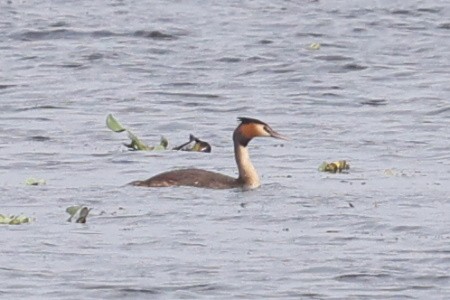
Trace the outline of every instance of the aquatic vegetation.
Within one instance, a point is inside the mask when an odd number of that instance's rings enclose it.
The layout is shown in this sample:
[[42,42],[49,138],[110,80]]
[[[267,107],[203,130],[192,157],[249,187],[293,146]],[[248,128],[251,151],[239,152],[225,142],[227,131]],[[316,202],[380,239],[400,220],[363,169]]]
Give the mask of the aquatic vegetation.
[[75,220],[75,223],[86,223],[86,219],[91,209],[85,206],[79,205],[74,205],[76,206],[71,206],[66,209],[66,211],[70,216],[68,220],[66,221],[71,222],[73,221],[71,220]]
[[[129,150],[140,151],[154,151],[167,150],[169,143],[167,139],[163,136],[161,137],[160,144],[155,146],[149,146],[140,139],[133,133],[128,129],[125,128],[112,114],[108,114],[106,120],[106,124],[108,128],[114,132],[120,133],[126,131],[131,142],[130,144],[124,143],[124,144]],[[206,142],[199,139],[191,134],[188,142],[181,145],[173,148],[172,150],[190,151],[201,152],[211,152],[211,148],[210,144]]]
[[319,50],[321,46],[320,43],[314,43],[316,42],[312,43],[311,43],[308,48],[308,49],[313,50]]
[[106,124],[108,128],[114,132],[118,133],[126,131],[132,143],[128,144],[124,143],[125,146],[131,150],[140,151],[148,151],[163,150],[167,149],[168,145],[168,141],[165,137],[161,137],[160,144],[155,146],[149,146],[146,144],[133,133],[128,129],[125,128],[112,114],[108,114],[106,120]]
[[20,216],[13,216],[15,215],[8,216],[0,214],[0,224],[15,225],[23,224],[31,222],[31,218],[24,216],[18,215]]
[[26,178],[25,183],[26,185],[30,185],[35,186],[40,185],[44,185],[46,184],[46,180],[42,179],[40,179],[32,178],[32,177],[27,179]]
[[166,150],[168,146],[168,141],[165,137],[161,137],[160,144],[155,146],[149,146],[140,140],[137,136],[130,132],[128,132],[128,136],[131,140],[131,143],[129,144],[124,143],[125,146],[129,148],[129,150],[142,151],[153,151]]
[[330,163],[324,162],[319,166],[319,171],[324,172],[336,173],[340,173],[346,170],[348,170],[350,169],[350,165],[344,160],[339,160],[341,161],[335,161]]
[[118,120],[114,118],[112,114],[108,114],[107,118],[106,119],[106,124],[109,129],[115,132],[122,132],[127,130],[122,125]]

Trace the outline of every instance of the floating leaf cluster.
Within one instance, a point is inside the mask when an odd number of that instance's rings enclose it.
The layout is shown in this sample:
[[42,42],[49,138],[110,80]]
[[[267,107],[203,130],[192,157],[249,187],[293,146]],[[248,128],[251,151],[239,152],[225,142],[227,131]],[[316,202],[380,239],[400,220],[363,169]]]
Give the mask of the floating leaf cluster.
[[339,160],[341,161],[335,161],[330,163],[324,162],[319,166],[319,171],[324,172],[336,173],[340,173],[342,172],[350,169],[350,165],[344,160]]
[[13,216],[15,215],[8,216],[0,214],[0,224],[15,225],[17,225],[31,222],[31,218],[24,216]]
[[[160,144],[155,146],[149,146],[146,144],[133,133],[128,129],[125,128],[112,114],[108,114],[106,120],[106,124],[108,128],[114,132],[120,133],[126,131],[131,142],[130,144],[123,143],[127,148],[131,150],[142,151],[157,151],[164,150],[168,149],[169,142],[165,137],[161,137]],[[201,140],[197,138],[191,134],[188,142],[181,145],[173,148],[172,150],[190,151],[201,152],[211,152],[211,148],[210,144]]]

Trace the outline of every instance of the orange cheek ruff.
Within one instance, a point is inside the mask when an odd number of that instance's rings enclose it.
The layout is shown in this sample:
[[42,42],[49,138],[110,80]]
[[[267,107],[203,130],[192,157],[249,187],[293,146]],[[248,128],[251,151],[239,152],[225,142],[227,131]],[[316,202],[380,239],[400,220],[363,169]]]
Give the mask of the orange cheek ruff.
[[259,136],[261,136],[261,130],[259,127],[252,124],[245,124],[241,126],[241,132],[245,137],[249,138],[253,138]]

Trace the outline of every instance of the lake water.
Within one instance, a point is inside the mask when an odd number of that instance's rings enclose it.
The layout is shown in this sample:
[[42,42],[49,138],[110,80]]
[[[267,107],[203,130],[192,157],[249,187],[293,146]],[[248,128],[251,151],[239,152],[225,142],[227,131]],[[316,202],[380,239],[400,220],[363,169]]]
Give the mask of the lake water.
[[[4,1],[0,2],[0,214],[21,214],[35,218],[29,225],[1,225],[0,298],[43,299],[253,299],[270,298],[309,299],[450,299],[450,8],[447,0],[377,1],[115,1]],[[231,136],[239,115],[261,119],[292,140],[256,139],[250,144],[252,159],[261,176],[262,186],[253,191],[182,188],[136,188],[125,184],[172,168],[195,167],[236,175]],[[188,140],[190,132],[212,144],[212,154],[184,152],[132,152],[125,150],[126,135],[114,133],[105,127],[106,114],[111,113],[150,145],[157,144],[163,134],[173,147]],[[68,223],[65,208],[81,203],[93,209],[86,224]],[[323,174],[316,169],[323,161],[346,159],[352,166],[348,174]],[[26,186],[25,180],[32,177],[46,180],[46,186]]]

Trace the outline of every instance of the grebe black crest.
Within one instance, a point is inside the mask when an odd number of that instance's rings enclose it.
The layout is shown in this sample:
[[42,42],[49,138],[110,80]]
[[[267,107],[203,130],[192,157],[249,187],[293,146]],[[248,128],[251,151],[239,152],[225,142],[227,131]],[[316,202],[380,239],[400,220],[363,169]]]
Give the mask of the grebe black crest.
[[259,176],[251,162],[247,146],[252,139],[256,137],[270,137],[287,140],[287,138],[273,130],[268,124],[256,119],[244,117],[238,117],[240,123],[233,133],[233,137],[235,158],[239,173],[239,177],[235,178],[218,173],[194,168],[188,169],[175,170],[162,173],[143,181],[136,181],[129,183],[136,186],[151,187],[188,186],[217,189],[224,189],[241,187],[247,189],[252,189],[260,186]]

